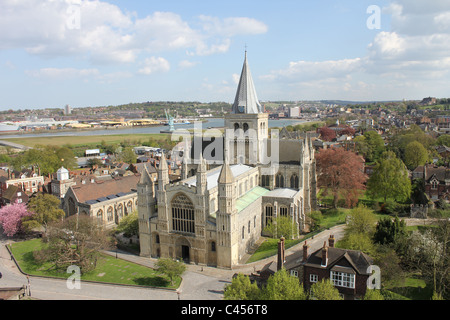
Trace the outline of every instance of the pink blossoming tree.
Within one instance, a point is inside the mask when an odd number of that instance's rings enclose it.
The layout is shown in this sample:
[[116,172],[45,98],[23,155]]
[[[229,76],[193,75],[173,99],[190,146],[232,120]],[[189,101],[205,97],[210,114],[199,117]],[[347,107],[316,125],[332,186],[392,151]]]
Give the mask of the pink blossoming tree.
[[0,209],[0,224],[2,227],[5,234],[9,237],[11,237],[20,232],[23,231],[22,222],[22,217],[30,216],[34,213],[28,211],[26,204],[22,203],[15,203],[7,205]]

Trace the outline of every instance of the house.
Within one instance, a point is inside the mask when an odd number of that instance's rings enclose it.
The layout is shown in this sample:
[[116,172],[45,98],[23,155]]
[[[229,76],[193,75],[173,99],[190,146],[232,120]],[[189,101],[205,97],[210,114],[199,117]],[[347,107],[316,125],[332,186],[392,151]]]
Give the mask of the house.
[[4,175],[0,176],[0,196],[2,196],[4,191],[8,189],[8,187],[12,185],[19,186],[23,191],[29,195],[37,192],[42,190],[44,183],[44,177],[40,174],[39,170],[32,169],[23,169],[22,171],[8,170],[7,176]]
[[439,167],[434,165],[425,165],[423,166],[419,166],[413,171],[412,176],[413,179],[422,179],[424,182],[424,191],[428,198],[435,202],[441,199],[443,199],[449,203],[450,197],[450,168],[442,166]]
[[360,251],[334,248],[335,239],[332,234],[328,240],[328,246],[325,242],[323,247],[309,254],[307,241],[304,241],[303,250],[299,250],[288,256],[285,256],[284,238],[281,238],[278,244],[278,251],[277,260],[267,264],[257,273],[250,276],[251,280],[256,282],[260,286],[266,282],[267,279],[283,267],[291,276],[296,276],[303,285],[305,290],[309,290],[313,284],[324,279],[330,279],[339,292],[345,300],[352,300],[361,298],[365,295],[367,286],[367,281],[370,275],[367,271],[373,262],[371,258]]
[[7,189],[2,192],[1,200],[1,204],[4,205],[16,203],[28,203],[29,197],[21,188],[20,186],[13,185],[9,185]]
[[303,247],[303,283],[305,290],[309,290],[313,284],[324,279],[330,279],[331,281],[345,300],[349,300],[360,299],[365,295],[367,287],[367,282],[370,275],[368,271],[373,262],[372,258],[360,251],[335,248],[334,243],[335,241],[334,236],[330,236],[328,246],[325,241],[323,247],[309,254],[307,243]]

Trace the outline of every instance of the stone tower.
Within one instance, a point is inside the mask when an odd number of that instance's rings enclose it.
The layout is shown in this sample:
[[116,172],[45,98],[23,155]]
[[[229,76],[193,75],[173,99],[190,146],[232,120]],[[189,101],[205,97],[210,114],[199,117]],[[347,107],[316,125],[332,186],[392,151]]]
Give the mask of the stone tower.
[[168,212],[167,201],[166,186],[169,185],[169,180],[168,167],[164,153],[163,151],[159,162],[159,166],[157,170],[158,176],[157,198],[158,206],[158,230],[163,233],[169,233],[169,226],[168,221],[169,217]]
[[219,209],[217,213],[217,219],[216,223],[217,233],[217,264],[223,267],[230,267],[238,262],[238,258],[237,240],[235,242],[233,229],[237,211],[235,206],[236,198],[235,192],[234,177],[230,168],[230,167],[226,161],[222,167],[218,182],[218,201]]
[[151,254],[151,248],[152,242],[150,222],[151,217],[156,216],[155,207],[156,202],[153,191],[153,182],[151,176],[145,166],[137,186],[138,198],[138,216],[139,226],[140,248],[140,255],[149,257]]

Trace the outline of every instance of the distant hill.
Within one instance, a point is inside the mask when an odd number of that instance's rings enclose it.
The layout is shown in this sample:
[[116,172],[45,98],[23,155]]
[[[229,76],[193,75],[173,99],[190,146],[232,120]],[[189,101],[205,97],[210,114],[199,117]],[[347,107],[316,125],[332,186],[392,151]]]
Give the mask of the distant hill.
[[370,104],[383,103],[402,102],[398,100],[397,101],[393,100],[394,101],[354,101],[336,100],[320,100],[321,103],[326,104],[346,105],[354,105],[363,104],[365,105]]

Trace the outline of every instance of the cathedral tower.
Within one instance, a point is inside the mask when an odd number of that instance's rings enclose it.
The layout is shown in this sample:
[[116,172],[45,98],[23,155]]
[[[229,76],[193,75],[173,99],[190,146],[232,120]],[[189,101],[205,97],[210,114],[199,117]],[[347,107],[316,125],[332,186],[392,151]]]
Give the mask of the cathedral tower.
[[[260,150],[262,150],[262,144],[268,137],[268,114],[266,114],[258,100],[247,58],[247,52],[245,52],[245,58],[240,79],[231,113],[225,116],[226,140],[226,144],[225,148],[228,152],[226,156],[231,163],[257,164],[261,163],[260,154]],[[234,132],[234,137],[230,136],[230,132]]]

